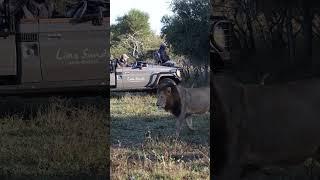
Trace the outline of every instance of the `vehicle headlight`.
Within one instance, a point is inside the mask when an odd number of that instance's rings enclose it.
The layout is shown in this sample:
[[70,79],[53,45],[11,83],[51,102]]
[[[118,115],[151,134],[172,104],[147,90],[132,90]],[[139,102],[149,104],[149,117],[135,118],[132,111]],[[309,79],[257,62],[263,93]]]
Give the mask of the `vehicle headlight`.
[[180,70],[177,70],[176,73],[178,77],[181,77],[181,73]]

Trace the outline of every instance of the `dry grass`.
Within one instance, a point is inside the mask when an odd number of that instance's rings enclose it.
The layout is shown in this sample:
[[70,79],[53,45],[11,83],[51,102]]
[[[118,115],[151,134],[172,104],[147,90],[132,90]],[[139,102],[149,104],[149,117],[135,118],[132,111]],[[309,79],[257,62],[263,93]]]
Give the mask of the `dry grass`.
[[112,98],[110,102],[111,108],[111,175],[112,179],[209,179],[209,168],[210,160],[209,153],[210,149],[209,144],[209,116],[205,115],[193,117],[194,124],[199,130],[191,132],[185,128],[181,134],[181,138],[177,139],[174,137],[175,131],[175,118],[167,112],[159,111],[155,105],[156,97],[149,95],[138,95],[128,94],[124,96]]
[[108,123],[106,110],[90,105],[85,105],[78,107],[72,106],[68,100],[62,100],[56,99],[46,105],[40,108],[34,117],[25,119],[19,116],[11,115],[0,119],[0,139],[1,143],[0,154],[0,175],[5,176],[64,176],[93,175],[101,175],[105,176],[108,172],[109,149],[108,144]]

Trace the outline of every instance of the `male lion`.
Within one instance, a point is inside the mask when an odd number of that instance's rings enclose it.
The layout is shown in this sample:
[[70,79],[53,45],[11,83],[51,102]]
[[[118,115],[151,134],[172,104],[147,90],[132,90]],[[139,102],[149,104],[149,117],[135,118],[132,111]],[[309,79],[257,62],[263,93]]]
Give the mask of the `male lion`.
[[237,180],[244,179],[248,173],[253,170],[260,170],[265,171],[280,167],[284,168],[301,164],[309,157],[320,160],[320,152],[320,133],[320,113],[319,109],[320,105],[320,78],[314,78],[299,80],[282,83],[263,85],[244,84],[228,74],[216,75],[213,79],[213,108],[215,117],[211,129],[213,133],[212,141],[215,147],[213,155],[214,163],[214,175],[220,180]]
[[210,108],[210,87],[194,88],[185,88],[179,85],[177,85],[173,82],[169,81],[165,83],[161,83],[158,87],[157,94],[157,107],[163,108],[167,111],[172,113],[173,115],[177,117],[176,126],[176,136],[179,136],[181,129],[183,120],[184,122],[185,120],[190,130],[195,130],[192,125],[192,120],[190,116],[193,114],[202,114],[208,112]]

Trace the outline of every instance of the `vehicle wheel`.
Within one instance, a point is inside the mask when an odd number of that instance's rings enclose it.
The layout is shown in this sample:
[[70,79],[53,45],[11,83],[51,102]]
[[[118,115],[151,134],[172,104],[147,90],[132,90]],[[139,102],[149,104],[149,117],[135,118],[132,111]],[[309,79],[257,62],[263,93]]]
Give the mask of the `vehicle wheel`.
[[161,79],[158,84],[158,86],[161,86],[163,84],[172,83],[176,85],[176,82],[170,78],[163,78],[165,79]]

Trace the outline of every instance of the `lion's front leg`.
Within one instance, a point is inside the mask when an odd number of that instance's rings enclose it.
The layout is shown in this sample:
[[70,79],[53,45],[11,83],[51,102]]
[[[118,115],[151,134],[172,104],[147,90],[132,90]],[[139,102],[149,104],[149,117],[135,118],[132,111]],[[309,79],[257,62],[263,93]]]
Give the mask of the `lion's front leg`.
[[182,128],[182,123],[184,119],[184,116],[181,116],[177,118],[176,123],[176,137],[179,137],[180,132]]

